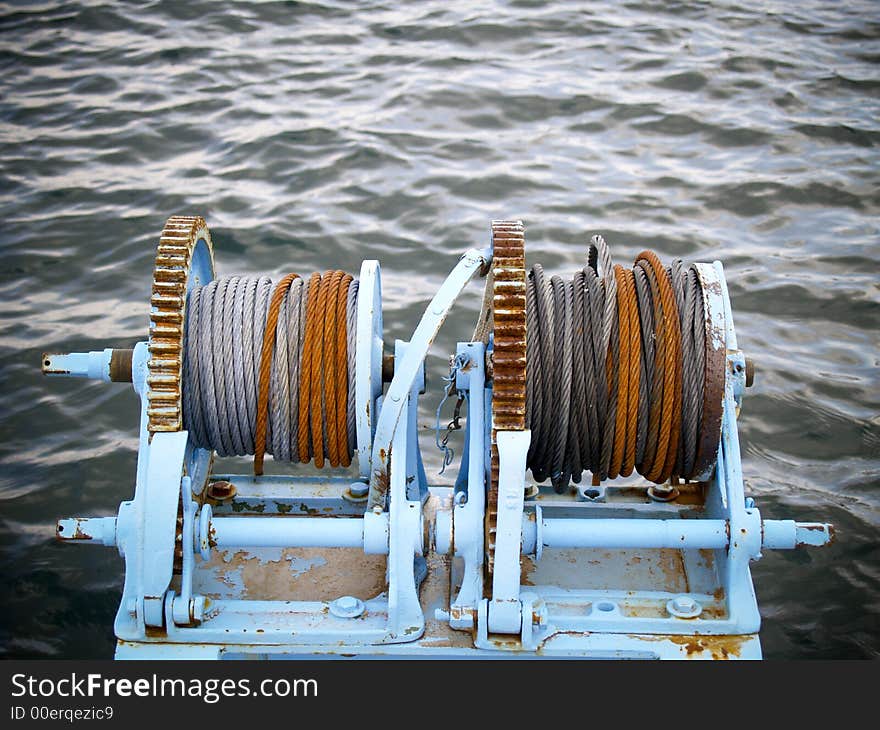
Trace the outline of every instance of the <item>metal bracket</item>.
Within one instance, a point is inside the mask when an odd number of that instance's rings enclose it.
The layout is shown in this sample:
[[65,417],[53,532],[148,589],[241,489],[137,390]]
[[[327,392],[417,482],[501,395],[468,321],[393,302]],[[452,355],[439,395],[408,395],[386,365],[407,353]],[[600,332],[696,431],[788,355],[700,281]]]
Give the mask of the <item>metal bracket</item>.
[[493,633],[520,633],[521,627],[520,580],[520,560],[522,541],[522,527],[525,481],[526,457],[531,440],[531,430],[517,431],[498,431],[496,435],[499,463],[497,528],[492,591],[492,597],[488,607],[489,631]]

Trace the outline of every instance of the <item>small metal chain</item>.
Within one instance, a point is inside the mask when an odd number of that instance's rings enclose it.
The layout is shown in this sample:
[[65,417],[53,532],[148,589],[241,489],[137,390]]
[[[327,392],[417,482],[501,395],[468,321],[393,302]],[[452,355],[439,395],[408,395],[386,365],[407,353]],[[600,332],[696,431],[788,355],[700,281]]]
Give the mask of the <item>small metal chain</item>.
[[452,463],[454,456],[454,449],[448,445],[449,438],[453,432],[461,429],[460,420],[461,408],[465,400],[464,391],[459,391],[452,418],[447,425],[442,440],[440,436],[441,411],[447,400],[451,397],[453,392],[457,390],[455,386],[457,374],[470,360],[469,356],[463,353],[450,359],[450,370],[449,375],[442,378],[446,385],[443,396],[436,413],[435,436],[435,444],[442,453],[442,466],[438,474],[443,474],[446,467]]

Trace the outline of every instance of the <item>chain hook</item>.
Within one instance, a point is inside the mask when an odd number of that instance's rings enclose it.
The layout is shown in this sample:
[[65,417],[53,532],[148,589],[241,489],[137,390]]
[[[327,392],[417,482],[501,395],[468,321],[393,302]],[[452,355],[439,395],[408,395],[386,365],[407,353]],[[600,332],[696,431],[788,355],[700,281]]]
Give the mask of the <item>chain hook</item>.
[[450,370],[449,375],[442,378],[447,384],[444,390],[444,395],[439,405],[436,413],[435,436],[435,444],[442,453],[442,465],[439,472],[441,476],[452,462],[454,457],[454,449],[447,444],[453,431],[461,430],[460,419],[461,408],[465,398],[464,391],[458,391],[458,396],[452,418],[447,424],[445,432],[441,440],[440,433],[441,411],[445,403],[456,389],[455,385],[457,373],[471,360],[467,354],[463,353],[450,358]]

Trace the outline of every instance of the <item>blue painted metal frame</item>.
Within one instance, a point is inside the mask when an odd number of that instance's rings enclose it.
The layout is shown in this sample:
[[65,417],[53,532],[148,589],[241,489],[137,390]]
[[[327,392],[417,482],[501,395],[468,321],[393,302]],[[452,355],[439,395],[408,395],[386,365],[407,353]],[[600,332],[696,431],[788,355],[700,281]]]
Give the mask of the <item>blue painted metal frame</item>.
[[[467,399],[466,444],[455,489],[428,488],[418,444],[418,396],[424,389],[424,358],[457,295],[491,258],[491,251],[474,249],[465,254],[430,304],[410,342],[395,342],[396,372],[384,400],[381,395],[381,308],[378,264],[363,262],[364,297],[358,315],[358,372],[358,451],[361,478],[371,478],[367,505],[346,499],[346,478],[227,476],[240,490],[234,509],[220,504],[215,511],[203,499],[211,471],[212,453],[193,446],[186,431],[148,435],[147,422],[146,343],[137,343],[133,358],[133,386],[141,401],[139,453],[134,497],[120,505],[117,517],[61,520],[58,534],[66,539],[117,546],[125,561],[125,584],[115,623],[119,658],[266,656],[306,653],[411,656],[491,656],[503,651],[519,656],[679,657],[686,654],[680,637],[694,637],[700,653],[716,654],[709,637],[736,637],[736,656],[760,658],[759,614],[748,564],[766,548],[825,544],[831,537],[830,526],[762,520],[756,507],[745,499],[736,419],[745,386],[745,362],[737,344],[722,264],[698,264],[713,347],[724,349],[726,365],[719,450],[707,482],[705,505],[699,509],[646,502],[586,501],[582,493],[549,502],[523,498],[524,448],[515,434],[499,433],[501,496],[493,580],[486,586],[484,524],[489,466],[491,387],[487,386],[486,347],[480,342],[459,342],[456,353],[468,357],[468,366],[456,372],[456,387]],[[194,577],[214,548],[231,542],[246,546],[363,546],[365,553],[387,554],[387,591],[363,602],[356,617],[341,618],[332,601],[281,601],[214,598],[194,592]],[[701,616],[701,607],[719,599],[705,592],[634,591],[616,583],[618,576],[606,568],[602,588],[561,588],[550,584],[522,585],[519,573],[521,553],[541,562],[545,549],[588,547],[682,548],[685,571],[690,552],[712,550],[717,590],[723,598],[724,611]],[[454,555],[445,605],[431,606],[418,593],[427,554],[424,508],[433,499],[435,556]],[[66,355],[72,374],[106,380],[110,351]],[[468,645],[424,635],[426,606],[452,630],[474,637]],[[210,251],[203,241],[194,250],[190,286],[207,283],[214,274]],[[182,574],[173,576],[178,507],[182,513]],[[314,529],[314,505],[335,515],[332,529]],[[648,616],[634,613],[627,607],[639,602],[665,608]],[[575,573],[604,569],[578,564]],[[603,498],[614,490],[609,485],[599,490]]]

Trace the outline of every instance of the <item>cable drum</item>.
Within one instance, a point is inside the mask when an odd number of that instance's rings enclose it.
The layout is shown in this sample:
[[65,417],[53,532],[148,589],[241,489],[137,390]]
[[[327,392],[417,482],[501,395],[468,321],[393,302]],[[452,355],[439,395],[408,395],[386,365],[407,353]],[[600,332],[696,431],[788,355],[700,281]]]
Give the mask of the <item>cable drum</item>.
[[[677,260],[665,268],[653,251],[641,251],[630,270],[613,263],[605,239],[595,235],[588,250],[587,265],[567,280],[558,276],[548,277],[539,263],[533,266],[526,278],[526,425],[533,433],[526,463],[538,483],[550,479],[557,492],[564,492],[572,481],[579,483],[585,470],[592,472],[594,484],[636,472],[656,483],[701,477],[698,450],[705,428],[712,429],[715,423],[702,423],[708,370],[704,297],[697,265],[686,266]],[[710,449],[716,450],[720,434],[714,434]]]
[[343,271],[328,271],[323,274],[315,273],[306,281],[296,274],[289,274],[275,284],[267,277],[231,277],[213,280],[207,285],[193,288],[187,297],[183,351],[182,380],[183,424],[197,447],[213,450],[220,456],[254,456],[254,474],[262,474],[263,455],[270,452],[276,461],[311,462],[321,469],[327,460],[333,467],[350,465],[356,447],[354,386],[355,380],[358,281]]

